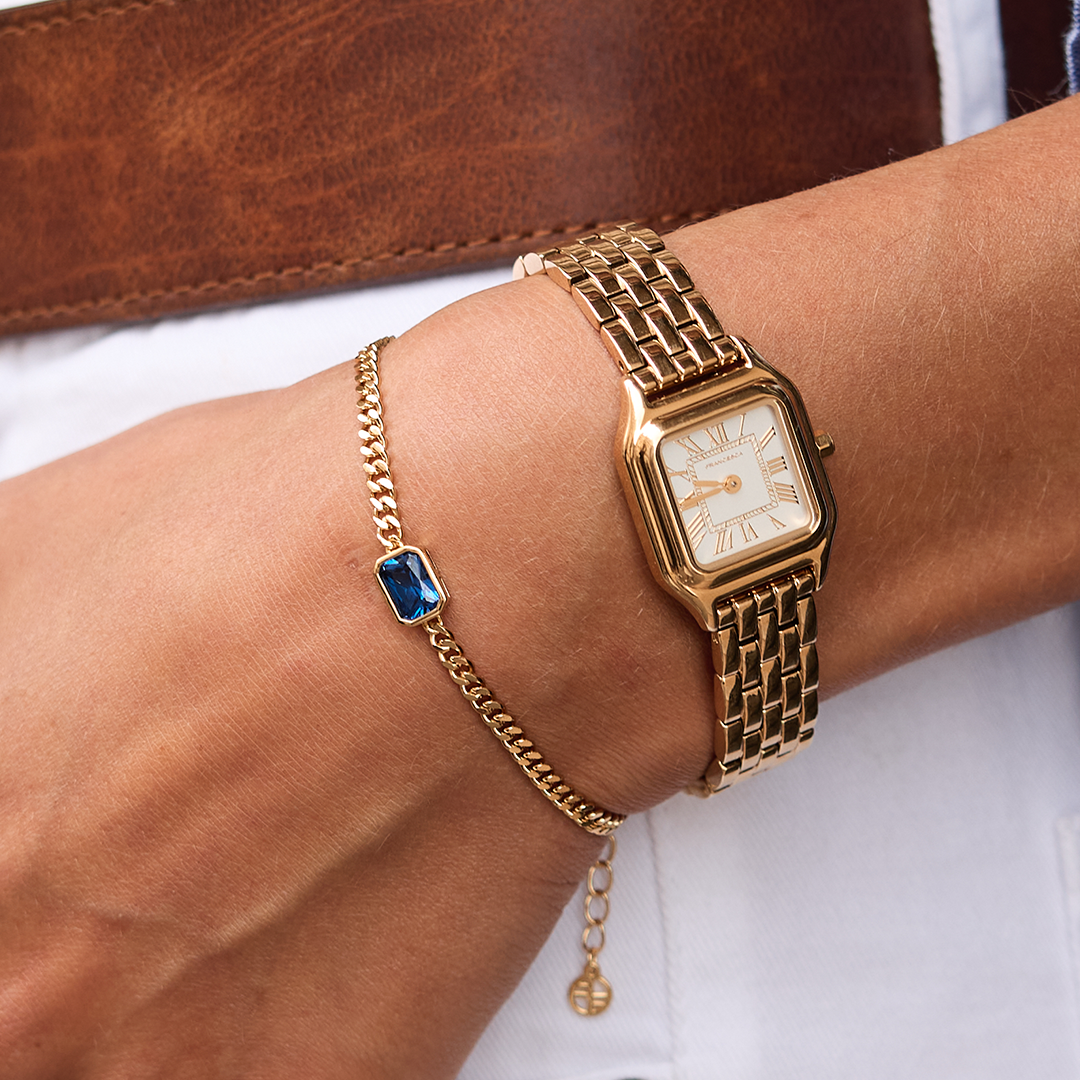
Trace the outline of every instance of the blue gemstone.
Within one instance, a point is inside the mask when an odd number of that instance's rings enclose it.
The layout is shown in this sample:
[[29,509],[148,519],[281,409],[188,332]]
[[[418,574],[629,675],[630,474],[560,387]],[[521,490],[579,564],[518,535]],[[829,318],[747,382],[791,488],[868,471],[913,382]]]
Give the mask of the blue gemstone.
[[382,562],[377,571],[385,592],[401,621],[406,622],[415,622],[434,612],[442,599],[440,593],[418,551],[406,549]]

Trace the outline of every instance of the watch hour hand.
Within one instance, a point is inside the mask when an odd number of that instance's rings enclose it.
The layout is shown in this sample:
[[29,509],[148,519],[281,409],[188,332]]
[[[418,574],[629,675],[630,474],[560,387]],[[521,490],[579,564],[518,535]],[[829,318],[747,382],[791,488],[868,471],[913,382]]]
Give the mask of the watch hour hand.
[[732,474],[720,480],[698,479],[694,480],[695,490],[690,495],[678,501],[679,509],[686,509],[715,495],[722,493],[734,494],[740,490],[742,485],[741,480],[737,475]]

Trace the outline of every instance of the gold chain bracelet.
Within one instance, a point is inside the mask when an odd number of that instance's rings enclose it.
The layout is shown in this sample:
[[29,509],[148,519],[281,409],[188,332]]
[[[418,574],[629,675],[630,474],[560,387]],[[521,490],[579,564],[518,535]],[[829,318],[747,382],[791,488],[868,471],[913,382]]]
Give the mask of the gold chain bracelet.
[[[379,384],[378,362],[380,349],[393,339],[388,336],[361,349],[354,362],[363,467],[378,538],[386,551],[375,563],[374,574],[397,620],[406,625],[422,625],[445,670],[479,717],[542,795],[577,825],[595,835],[610,837],[626,816],[605,810],[580,794],[553,769],[477,673],[440,615],[449,595],[425,550],[405,544],[386,447]],[[590,868],[585,906],[586,926],[582,941],[587,960],[582,975],[571,985],[569,997],[574,1010],[583,1015],[596,1015],[606,1008],[611,998],[611,986],[600,973],[597,957],[603,946],[614,843],[611,837],[609,853]],[[604,900],[603,917],[597,917],[590,907],[596,898]],[[595,888],[596,873],[605,872],[607,884],[602,891]]]

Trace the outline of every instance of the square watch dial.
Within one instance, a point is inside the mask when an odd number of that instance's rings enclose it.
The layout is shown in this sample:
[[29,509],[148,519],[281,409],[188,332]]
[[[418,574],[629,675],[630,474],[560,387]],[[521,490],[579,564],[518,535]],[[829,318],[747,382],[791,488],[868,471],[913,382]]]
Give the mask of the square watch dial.
[[774,400],[758,398],[688,428],[670,433],[658,446],[658,461],[676,511],[683,538],[695,564],[704,571],[715,571],[729,564],[740,563],[810,535],[822,514],[806,480],[801,455],[783,409]]

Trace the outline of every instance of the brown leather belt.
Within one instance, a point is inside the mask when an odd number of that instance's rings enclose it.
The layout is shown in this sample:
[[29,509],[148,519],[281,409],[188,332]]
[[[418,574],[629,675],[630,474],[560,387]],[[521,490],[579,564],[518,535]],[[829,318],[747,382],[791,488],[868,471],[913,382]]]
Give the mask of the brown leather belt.
[[940,139],[936,69],[925,0],[720,0],[716,2],[444,0],[64,0],[0,14],[0,333],[153,315],[498,261],[601,223],[630,218],[662,229],[925,150]]

